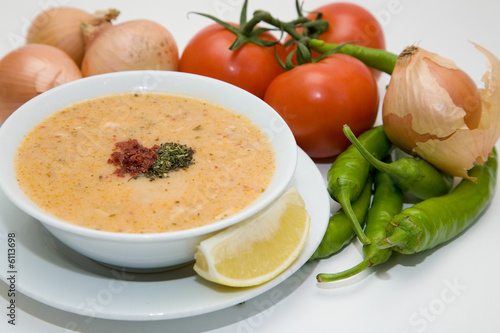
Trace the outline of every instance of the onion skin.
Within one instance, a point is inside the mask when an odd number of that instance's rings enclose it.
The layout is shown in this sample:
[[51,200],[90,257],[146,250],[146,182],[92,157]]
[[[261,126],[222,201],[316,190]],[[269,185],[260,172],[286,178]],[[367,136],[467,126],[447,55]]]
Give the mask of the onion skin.
[[84,44],[83,35],[80,28],[81,22],[91,22],[94,16],[80,9],[67,7],[55,7],[47,10],[38,15],[32,23],[27,34],[27,43],[47,44],[57,47],[69,54],[76,64],[80,66],[84,53]]
[[42,44],[28,44],[11,52],[0,60],[0,124],[4,122],[16,109],[29,100],[37,95],[57,86],[83,77],[78,67],[70,56],[63,51],[55,47]]
[[482,77],[486,89],[478,89],[472,79],[451,61],[438,55],[416,47],[407,48],[398,58],[384,101],[382,110],[384,127],[388,138],[397,146],[406,152],[421,157],[442,171],[451,175],[474,180],[467,172],[475,165],[483,165],[489,156],[500,135],[500,61],[491,53],[478,45],[473,45],[486,56],[490,70]]
[[86,36],[88,42],[81,68],[84,77],[106,73],[133,70],[177,70],[179,58],[177,46],[173,37],[167,29],[160,25],[149,20],[141,19],[126,22],[116,25],[105,26],[100,29],[89,29],[90,35]]

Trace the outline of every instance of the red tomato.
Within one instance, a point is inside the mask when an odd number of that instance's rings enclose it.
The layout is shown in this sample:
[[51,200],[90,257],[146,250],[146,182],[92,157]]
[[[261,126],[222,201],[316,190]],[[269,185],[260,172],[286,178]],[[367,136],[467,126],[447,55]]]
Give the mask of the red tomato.
[[[330,23],[328,29],[318,37],[328,43],[342,43],[352,41],[356,44],[373,48],[385,49],[385,40],[382,28],[378,21],[369,11],[358,5],[350,3],[332,3],[318,8],[314,11],[323,13],[322,18]],[[313,19],[317,17],[317,13],[310,13],[307,18]]]
[[375,122],[378,110],[379,99],[376,81],[370,69],[360,61],[350,56],[341,54],[333,54],[318,62],[301,65],[276,77],[268,87],[264,99],[269,104],[283,117],[293,132],[298,144],[311,158],[325,158],[338,155],[348,147],[350,143],[343,133],[343,125],[348,124],[357,136],[373,126]]
[[[236,39],[236,35],[219,24],[215,23],[203,29],[194,36],[187,45],[179,61],[179,71],[203,75],[222,80],[240,87],[262,98],[269,83],[278,75],[284,72],[276,59],[274,46],[268,47],[260,46],[249,42],[234,51],[228,49]],[[276,49],[281,58],[285,59],[285,51],[282,44],[277,44]],[[258,36],[265,40],[277,41],[275,37],[268,33],[264,33]]]

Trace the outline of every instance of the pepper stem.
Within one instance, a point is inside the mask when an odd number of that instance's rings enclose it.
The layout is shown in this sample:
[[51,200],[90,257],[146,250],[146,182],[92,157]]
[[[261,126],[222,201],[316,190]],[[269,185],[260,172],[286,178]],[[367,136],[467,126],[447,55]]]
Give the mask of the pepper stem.
[[380,171],[385,172],[391,175],[393,174],[392,170],[389,166],[389,164],[383,162],[374,157],[359,141],[351,130],[348,125],[344,125],[343,128],[344,133],[349,140],[358,150],[369,163],[375,168]]
[[341,206],[344,211],[351,222],[354,231],[358,238],[362,244],[367,245],[371,243],[371,239],[366,236],[357,218],[355,213],[352,208],[348,192],[346,191],[341,191],[338,196],[337,199]]
[[321,273],[316,276],[318,282],[331,282],[340,280],[348,278],[358,274],[372,266],[370,259],[366,259],[353,267],[348,269],[341,272],[335,273]]
[[376,246],[380,249],[384,249],[396,247],[401,247],[405,246],[408,242],[409,233],[405,230],[401,228],[397,227],[393,230],[393,231],[391,235],[387,237],[382,239],[376,243]]

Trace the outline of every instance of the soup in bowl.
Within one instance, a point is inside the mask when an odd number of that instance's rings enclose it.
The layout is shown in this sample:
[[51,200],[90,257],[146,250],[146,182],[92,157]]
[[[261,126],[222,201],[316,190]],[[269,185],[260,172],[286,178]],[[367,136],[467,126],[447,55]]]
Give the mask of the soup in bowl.
[[160,71],[137,71],[107,74],[81,79],[53,89],[33,99],[14,112],[0,128],[0,184],[7,197],[18,207],[39,221],[57,238],[71,248],[97,261],[111,265],[141,269],[168,267],[192,261],[198,243],[213,233],[250,217],[267,206],[284,192],[294,173],[297,159],[297,147],[292,133],[281,117],[263,101],[241,89],[221,81],[185,73]]

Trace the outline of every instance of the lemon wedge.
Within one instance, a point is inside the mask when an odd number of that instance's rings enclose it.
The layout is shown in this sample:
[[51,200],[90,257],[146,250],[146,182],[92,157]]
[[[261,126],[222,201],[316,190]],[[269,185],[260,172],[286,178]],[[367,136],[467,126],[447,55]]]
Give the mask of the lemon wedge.
[[258,285],[273,279],[293,263],[303,247],[308,236],[310,224],[310,218],[301,195],[295,188],[291,188],[263,211],[204,240],[199,244],[195,257],[194,270],[203,278],[219,284],[236,287],[245,287]]

